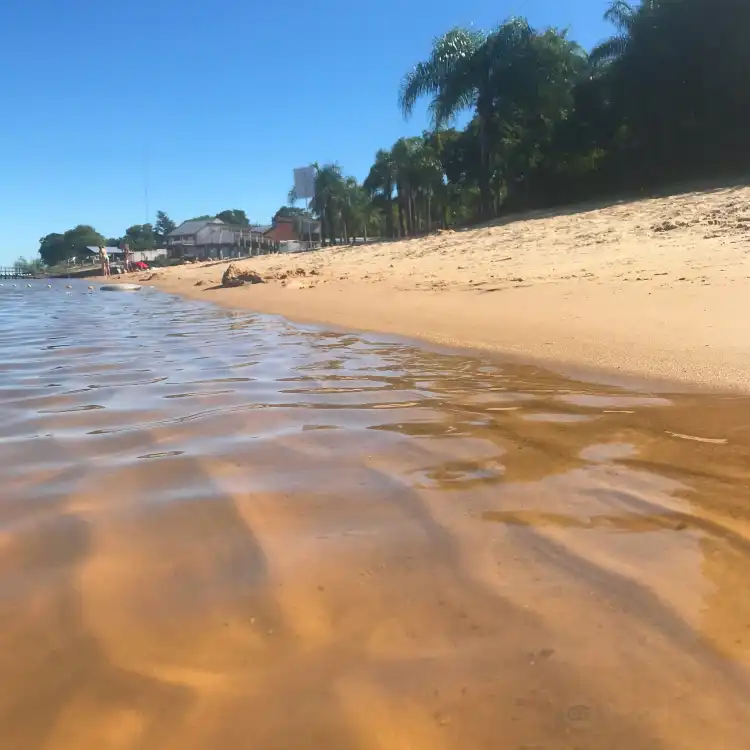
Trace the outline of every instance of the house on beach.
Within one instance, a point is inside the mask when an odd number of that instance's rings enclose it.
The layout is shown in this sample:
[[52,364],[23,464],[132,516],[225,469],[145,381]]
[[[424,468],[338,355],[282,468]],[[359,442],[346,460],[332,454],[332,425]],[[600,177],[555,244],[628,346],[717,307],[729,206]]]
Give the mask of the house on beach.
[[278,251],[278,243],[253,227],[230,225],[217,218],[204,220],[193,220],[184,222],[166,235],[166,241],[168,257],[189,260],[204,260],[214,258],[218,259],[242,257]]
[[293,248],[297,251],[311,250],[321,246],[321,222],[305,216],[299,215],[287,216],[277,213],[271,226],[262,228],[264,236],[280,244],[280,249]]

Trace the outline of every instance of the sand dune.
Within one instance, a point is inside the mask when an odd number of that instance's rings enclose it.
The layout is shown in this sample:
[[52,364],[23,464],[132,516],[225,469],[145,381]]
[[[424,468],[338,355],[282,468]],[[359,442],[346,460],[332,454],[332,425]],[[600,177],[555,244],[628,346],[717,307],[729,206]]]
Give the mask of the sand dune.
[[581,206],[558,212],[530,213],[471,230],[439,232],[422,238],[354,247],[338,247],[301,255],[263,257],[242,262],[265,277],[267,284],[236,289],[216,289],[226,264],[208,263],[159,271],[150,281],[161,288],[227,305],[286,315],[294,319],[417,337],[452,346],[483,348],[569,366],[584,365],[622,374],[646,376],[724,388],[750,389],[750,187],[735,187],[598,206]]

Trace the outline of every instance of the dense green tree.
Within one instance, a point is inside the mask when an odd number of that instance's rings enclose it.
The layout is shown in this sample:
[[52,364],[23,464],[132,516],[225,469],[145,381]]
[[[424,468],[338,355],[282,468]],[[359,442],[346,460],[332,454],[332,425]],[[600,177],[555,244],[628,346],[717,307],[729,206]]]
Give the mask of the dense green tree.
[[76,256],[80,258],[85,257],[87,248],[93,247],[97,247],[104,244],[104,237],[99,233],[90,225],[79,225],[65,232],[63,236],[65,244],[68,249],[68,259]]
[[[480,127],[482,212],[487,214],[489,206],[489,143],[493,93],[492,71],[496,61],[493,57],[496,47],[483,32],[455,27],[435,40],[431,53],[427,60],[419,63],[404,77],[399,95],[399,102],[405,117],[410,116],[418,100],[425,96],[431,97],[430,109],[435,127],[441,128],[463,109],[475,109]],[[404,229],[403,200],[399,198],[401,228]],[[401,161],[405,155],[403,143],[399,148]]]
[[140,225],[133,225],[126,230],[123,240],[129,244],[131,250],[148,250],[153,249],[156,245],[156,239],[153,226],[149,223]]
[[345,190],[344,178],[340,166],[334,163],[321,166],[314,164],[316,172],[315,181],[315,196],[311,202],[311,208],[313,212],[321,220],[321,238],[327,238],[330,244],[335,244],[337,240],[343,236],[339,232],[341,228],[341,212]]
[[420,97],[429,96],[435,128],[439,129],[463,109],[474,110],[473,122],[478,141],[479,167],[477,174],[480,193],[480,214],[485,217],[495,213],[508,182],[523,180],[540,160],[543,144],[551,139],[557,121],[567,116],[572,103],[572,90],[586,68],[586,58],[579,46],[569,41],[564,33],[553,29],[538,33],[523,19],[511,19],[489,34],[463,29],[453,29],[435,41],[430,57],[404,76],[400,93],[400,104],[405,115],[409,116]]
[[640,6],[634,6],[624,0],[614,0],[610,6],[605,12],[604,19],[614,25],[616,32],[613,36],[594,47],[589,56],[592,65],[597,66],[613,62],[621,57],[627,49],[631,33],[639,14],[645,14],[653,11],[657,4],[655,0],[644,0]]
[[57,233],[50,233],[40,239],[40,246],[38,252],[43,263],[51,266],[66,261],[68,257],[63,234]]
[[89,225],[79,225],[61,234],[57,233],[48,234],[40,240],[39,255],[44,264],[50,266],[70,261],[75,257],[84,258],[87,254],[87,247],[94,247],[105,244],[105,238]]
[[364,183],[365,188],[369,194],[373,202],[379,209],[385,220],[385,232],[387,237],[395,237],[393,202],[393,194],[396,182],[396,169],[391,150],[379,149],[375,156],[375,161]]
[[299,207],[288,205],[286,205],[279,208],[279,210],[275,213],[274,218],[283,218],[306,217],[311,216],[310,212],[305,209]]
[[236,226],[249,226],[250,223],[245,211],[238,209],[232,209],[230,210],[225,210],[217,214],[216,217],[217,218],[228,224]]
[[164,242],[167,235],[177,227],[176,223],[163,211],[157,211],[154,229],[155,240],[160,247],[164,246]]

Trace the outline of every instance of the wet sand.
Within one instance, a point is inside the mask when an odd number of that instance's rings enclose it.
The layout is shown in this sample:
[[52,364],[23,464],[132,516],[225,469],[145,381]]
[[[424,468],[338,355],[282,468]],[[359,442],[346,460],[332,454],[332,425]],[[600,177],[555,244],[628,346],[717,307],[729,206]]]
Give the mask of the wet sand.
[[214,747],[448,750],[454,748],[675,748],[750,746],[750,396],[634,391],[565,378],[540,368],[431,351],[372,337],[300,328],[277,318],[222,310],[145,290],[137,295],[88,294],[76,288],[0,296],[0,331],[3,335],[0,440],[0,746],[5,750],[195,750]]
[[665,379],[707,388],[750,391],[750,187],[735,187],[613,204],[576,206],[563,211],[526,214],[476,229],[435,234],[418,239],[282,256],[266,256],[241,263],[264,276],[267,284],[237,289],[217,289],[226,264],[184,265],[141,277],[163,289],[230,307],[284,315],[290,319],[338,326],[344,329],[388,332],[462,348],[491,350],[558,366],[594,368],[619,375]]

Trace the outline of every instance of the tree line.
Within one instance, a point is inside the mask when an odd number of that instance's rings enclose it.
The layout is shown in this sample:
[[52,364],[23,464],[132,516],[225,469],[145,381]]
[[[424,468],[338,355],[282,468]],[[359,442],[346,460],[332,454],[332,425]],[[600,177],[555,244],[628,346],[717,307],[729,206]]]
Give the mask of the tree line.
[[[428,100],[432,121],[431,130],[379,150],[363,184],[344,174],[339,164],[316,165],[316,195],[310,210],[322,223],[322,233],[330,244],[374,231],[388,237],[409,236],[432,229],[490,219],[506,212],[553,206],[608,194],[647,190],[685,179],[737,174],[750,168],[750,42],[750,1],[738,0],[644,0],[637,5],[615,0],[604,14],[614,34],[588,53],[562,29],[535,29],[523,18],[511,18],[489,33],[456,27],[434,40],[430,54],[402,78],[397,101],[407,119],[420,99]],[[462,131],[450,126],[456,114],[467,110],[472,116]]]
[[[126,242],[132,250],[149,250],[164,247],[166,235],[176,228],[177,224],[163,211],[157,211],[155,223],[137,224],[129,227],[121,237],[105,237],[90,225],[79,225],[60,233],[51,233],[41,238],[38,252],[39,261],[29,261],[20,257],[15,265],[37,269],[40,262],[46,266],[52,266],[67,262],[71,259],[83,255],[87,247],[97,246],[120,247]],[[198,216],[188,220],[205,220],[218,218],[228,224],[239,226],[249,226],[250,222],[245,212],[239,209],[222,210],[219,214]]]

